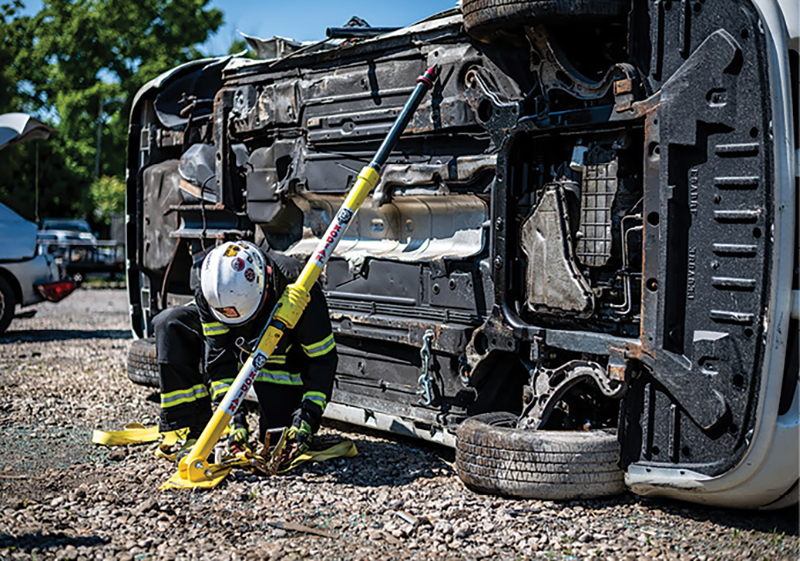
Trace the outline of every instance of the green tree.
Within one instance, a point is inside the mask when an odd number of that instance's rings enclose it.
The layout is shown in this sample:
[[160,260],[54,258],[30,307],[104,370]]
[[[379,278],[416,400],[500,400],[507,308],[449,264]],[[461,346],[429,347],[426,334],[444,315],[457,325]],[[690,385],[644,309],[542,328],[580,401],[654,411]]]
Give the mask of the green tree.
[[18,0],[12,2],[0,4],[0,114],[19,110],[23,103],[24,88],[19,87],[22,77],[21,69],[14,63],[19,52],[30,48],[32,42],[27,32],[29,19],[18,14],[24,5]]
[[94,211],[93,210],[95,220],[105,225],[109,225],[112,214],[124,211],[125,184],[124,181],[116,177],[108,176],[102,176],[94,181],[91,185],[89,192],[90,198]]
[[[19,16],[20,3],[16,1],[1,8],[3,41],[0,45],[0,61],[13,60],[3,67],[16,68],[0,74],[0,94],[10,90],[12,102],[4,110],[21,110],[35,114],[55,126],[56,132],[46,143],[38,142],[38,157],[41,215],[90,215],[92,200],[89,193],[94,177],[98,123],[102,117],[100,176],[124,177],[128,117],[133,96],[142,85],[166,70],[189,60],[202,57],[196,46],[206,40],[223,23],[221,11],[207,8],[208,0],[46,0],[40,12],[32,17]],[[33,218],[36,148],[30,143],[0,151],[0,199],[27,217]]]

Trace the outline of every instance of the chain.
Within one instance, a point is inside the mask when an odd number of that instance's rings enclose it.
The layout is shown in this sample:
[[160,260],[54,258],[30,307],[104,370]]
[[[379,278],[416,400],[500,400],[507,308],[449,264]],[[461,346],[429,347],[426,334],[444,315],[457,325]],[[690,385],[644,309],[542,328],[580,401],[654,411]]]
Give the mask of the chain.
[[422,396],[418,402],[424,406],[430,406],[433,402],[433,380],[430,374],[432,357],[430,346],[434,336],[433,330],[427,330],[423,337],[423,345],[420,352],[421,360],[421,369],[418,383],[420,387],[416,394]]

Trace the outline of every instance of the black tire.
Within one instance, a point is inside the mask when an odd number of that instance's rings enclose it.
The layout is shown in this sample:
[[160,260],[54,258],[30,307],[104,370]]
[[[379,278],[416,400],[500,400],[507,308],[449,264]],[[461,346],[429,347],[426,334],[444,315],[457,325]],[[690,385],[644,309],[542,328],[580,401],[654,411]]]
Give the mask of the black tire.
[[149,387],[160,388],[155,340],[151,338],[134,340],[129,348],[127,360],[127,375],[130,380],[136,384]]
[[0,334],[4,333],[13,319],[16,305],[16,298],[12,287],[8,281],[4,278],[0,276]]
[[462,11],[465,29],[469,35],[480,40],[490,40],[495,34],[533,24],[563,20],[575,21],[575,18],[607,19],[624,15],[630,10],[631,0],[462,0]]
[[619,467],[619,445],[614,431],[599,430],[591,431],[545,431],[514,429],[516,417],[510,413],[492,412],[469,418],[459,427],[456,437],[456,472],[467,486],[476,491],[513,497],[549,500],[570,500],[613,496],[624,492],[623,472]]

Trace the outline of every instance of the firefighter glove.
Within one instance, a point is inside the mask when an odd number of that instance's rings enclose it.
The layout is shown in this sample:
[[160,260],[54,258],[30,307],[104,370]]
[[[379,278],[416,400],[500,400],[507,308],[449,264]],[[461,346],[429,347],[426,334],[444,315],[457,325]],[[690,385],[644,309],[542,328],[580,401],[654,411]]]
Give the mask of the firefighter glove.
[[303,452],[310,445],[313,434],[310,424],[304,421],[300,421],[299,423],[293,425],[288,429],[286,437],[288,445],[294,443],[303,448]]
[[309,447],[313,435],[311,427],[306,421],[301,421],[289,427],[286,433],[286,441],[278,462],[278,472],[280,473],[291,469],[296,458],[303,454]]
[[242,452],[249,448],[248,437],[248,430],[244,427],[237,427],[230,431],[228,438],[228,446],[231,452],[235,454]]

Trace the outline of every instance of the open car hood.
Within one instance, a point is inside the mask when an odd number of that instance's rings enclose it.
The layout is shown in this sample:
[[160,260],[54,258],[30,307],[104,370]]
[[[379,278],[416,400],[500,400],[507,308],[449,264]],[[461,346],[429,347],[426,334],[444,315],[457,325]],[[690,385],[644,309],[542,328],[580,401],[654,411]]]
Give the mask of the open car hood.
[[23,113],[7,113],[0,116],[0,150],[8,146],[18,143],[30,140],[43,139],[47,139],[54,129],[35,118]]

